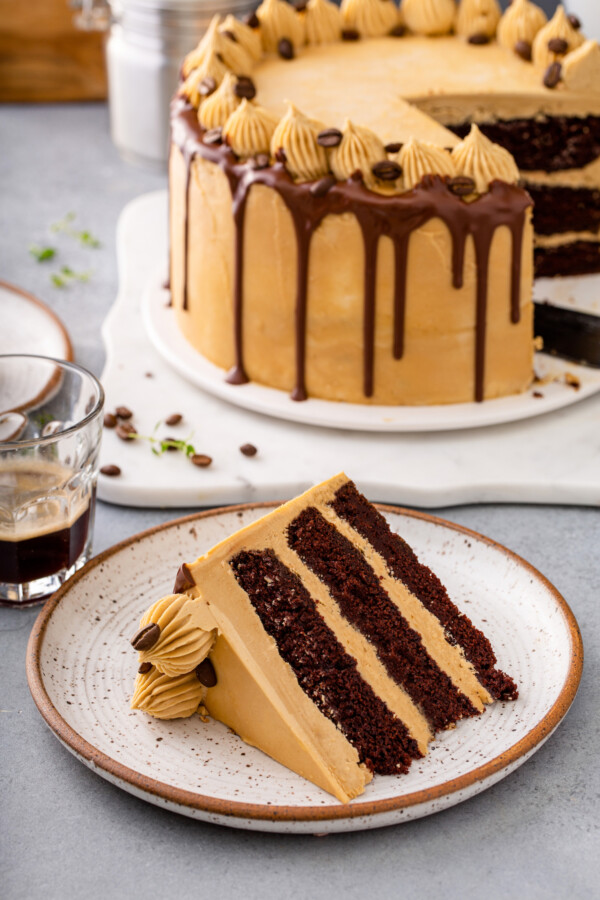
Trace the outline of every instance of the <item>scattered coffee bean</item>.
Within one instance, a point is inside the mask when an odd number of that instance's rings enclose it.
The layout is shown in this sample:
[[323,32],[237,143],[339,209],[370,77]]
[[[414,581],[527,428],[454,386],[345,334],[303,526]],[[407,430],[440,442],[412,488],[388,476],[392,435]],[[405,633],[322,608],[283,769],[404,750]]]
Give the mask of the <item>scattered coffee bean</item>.
[[394,154],[400,151],[403,145],[399,142],[393,142],[385,145],[384,149],[388,153]]
[[383,160],[383,161],[376,163],[372,168],[373,175],[380,180],[387,181],[394,181],[401,176],[402,172],[401,166],[395,162],[390,160]]
[[247,457],[251,457],[255,456],[258,451],[255,445],[247,443],[240,446],[240,452]]
[[223,140],[222,129],[218,127],[206,131],[203,137],[204,144],[215,145],[221,144]]
[[148,371],[145,373],[145,377],[148,378],[153,378],[154,376],[154,374],[152,372]]
[[474,192],[475,188],[475,180],[468,176],[456,176],[456,177],[448,179],[447,184],[448,189],[454,194],[461,197],[466,196]]
[[178,413],[174,413],[170,415],[165,419],[165,424],[169,426],[175,426],[179,424],[182,420],[183,416]]
[[532,59],[532,44],[524,40],[520,40],[515,43],[514,49],[515,53],[525,61],[530,62]]
[[224,29],[221,33],[228,37],[230,40],[236,43],[238,42],[237,38],[234,33],[230,30],[228,29]]
[[116,477],[121,475],[121,471],[120,467],[114,464],[108,464],[100,467],[100,473],[106,476],[111,477]]
[[354,29],[344,29],[341,34],[342,40],[347,41],[357,41],[360,39],[360,35],[358,31]]
[[128,422],[124,422],[116,427],[116,433],[119,438],[123,440],[127,440],[131,439],[131,436],[136,433],[136,429],[132,424]]
[[214,667],[210,659],[206,658],[196,667],[195,672],[197,678],[201,684],[208,688],[213,687],[217,684],[217,679]]
[[183,563],[177,572],[173,590],[174,593],[184,593],[186,590],[195,586],[195,582],[187,564]]
[[283,147],[277,149],[275,154],[275,158],[278,163],[285,164],[287,160],[287,156]]
[[317,138],[317,143],[321,146],[328,148],[338,147],[343,138],[342,132],[336,128],[328,128],[318,133]]
[[316,197],[321,197],[326,195],[336,183],[335,177],[331,175],[327,175],[322,178],[311,185],[310,190],[312,195]]
[[260,25],[260,21],[257,16],[255,12],[250,12],[252,13],[247,14],[243,21],[247,26],[253,29],[257,29]]
[[544,394],[538,391],[534,391],[532,395],[533,397],[537,399],[545,397],[544,396]]
[[104,427],[110,429],[116,427],[117,423],[117,418],[114,414],[110,413],[105,413],[104,418]]
[[256,88],[252,79],[247,76],[239,76],[234,88],[234,93],[238,98],[243,99],[252,100],[256,95]]
[[146,674],[151,671],[153,665],[149,662],[144,662],[139,666],[138,671],[139,674]]
[[582,26],[580,19],[574,14],[568,14],[567,18],[572,27],[576,30],[580,30]]
[[406,27],[400,24],[393,27],[389,33],[390,36],[395,37],[401,37],[405,35],[406,31]]
[[198,467],[206,467],[210,466],[212,462],[212,458],[210,456],[203,454],[193,454],[190,458],[192,464]]
[[257,170],[261,170],[270,167],[270,160],[267,154],[262,153],[259,154],[250,161],[251,167]]
[[556,87],[560,81],[562,76],[562,65],[558,62],[554,62],[549,66],[544,75],[543,83],[547,88],[552,89]]
[[553,38],[548,41],[548,49],[552,52],[561,55],[567,54],[569,47],[568,43],[565,39],[556,37],[558,38]]
[[216,82],[214,78],[210,76],[207,76],[201,80],[198,91],[201,97],[208,97],[215,91],[217,86]]
[[140,628],[132,638],[130,642],[134,649],[140,651],[150,650],[156,644],[159,639],[161,630],[157,623],[151,623]]
[[279,54],[283,59],[290,60],[294,58],[294,48],[292,43],[289,39],[285,37],[279,40],[278,46],[278,50]]
[[476,33],[468,37],[468,43],[474,45],[478,45],[482,46],[490,43],[491,37],[484,33]]
[[125,406],[120,406],[116,408],[116,415],[119,419],[123,419],[127,420],[132,418],[133,414],[131,410]]

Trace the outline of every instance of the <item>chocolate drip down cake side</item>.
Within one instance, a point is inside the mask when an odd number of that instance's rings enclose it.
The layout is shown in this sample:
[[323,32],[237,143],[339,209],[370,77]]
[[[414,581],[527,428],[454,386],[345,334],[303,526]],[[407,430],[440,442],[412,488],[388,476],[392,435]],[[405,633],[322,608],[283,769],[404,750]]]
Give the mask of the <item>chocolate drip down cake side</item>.
[[246,21],[216,17],[199,45],[183,62],[181,86],[173,102],[170,168],[170,284],[177,325],[192,346],[221,369],[233,386],[251,380],[286,391],[297,401],[310,397],[358,403],[431,404],[479,401],[525,391],[533,376],[533,272],[546,276],[600,271],[600,47],[585,38],[579,22],[560,7],[551,20],[530,0],[515,0],[503,15],[496,0],[403,0],[399,9],[392,0],[343,0],[340,8],[326,0],[311,0],[301,11],[283,0],[265,0]]
[[155,602],[142,618],[132,643],[139,653],[139,667],[131,707],[162,719],[208,714],[230,727],[245,741],[345,802],[361,794],[374,775],[406,774],[413,760],[423,757],[436,733],[484,712],[486,704],[517,699],[518,689],[511,677],[498,669],[491,643],[456,606],[441,583],[343,473],[315,487],[224,540],[204,556],[178,570],[173,593]]

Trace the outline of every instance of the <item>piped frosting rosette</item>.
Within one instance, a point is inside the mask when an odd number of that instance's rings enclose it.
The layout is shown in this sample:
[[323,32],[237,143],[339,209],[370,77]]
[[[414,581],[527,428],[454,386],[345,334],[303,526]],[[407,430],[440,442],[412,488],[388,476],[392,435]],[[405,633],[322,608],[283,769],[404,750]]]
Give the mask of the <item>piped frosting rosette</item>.
[[191,672],[207,657],[211,650],[217,635],[216,629],[207,630],[200,626],[196,614],[203,601],[191,599],[187,594],[171,594],[154,603],[140,621],[140,629],[146,629],[150,626],[156,626],[156,639],[149,648],[140,650],[140,663],[149,663],[161,673],[171,677],[178,676]]
[[479,194],[487,193],[491,182],[497,179],[510,183],[517,183],[519,179],[519,171],[512,155],[506,150],[488,139],[480,130],[477,125],[473,125],[468,136],[452,150],[452,159],[456,168],[456,174],[468,177],[474,180],[475,191]]

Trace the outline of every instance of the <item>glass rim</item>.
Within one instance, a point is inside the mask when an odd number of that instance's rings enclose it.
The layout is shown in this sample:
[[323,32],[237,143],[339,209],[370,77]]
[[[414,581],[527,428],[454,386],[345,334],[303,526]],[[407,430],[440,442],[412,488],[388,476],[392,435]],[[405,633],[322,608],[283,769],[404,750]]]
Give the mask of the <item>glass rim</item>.
[[[78,431],[91,422],[101,412],[105,399],[104,390],[99,380],[94,374],[84,367],[72,362],[52,357],[34,354],[0,354],[0,361],[7,359],[24,360],[28,359],[53,363],[61,368],[74,371],[89,378],[98,391],[98,397],[91,411],[83,418],[63,431],[54,434],[21,441],[0,441],[0,453],[9,450],[19,449],[48,444]],[[0,416],[11,413],[8,411],[0,412]]]

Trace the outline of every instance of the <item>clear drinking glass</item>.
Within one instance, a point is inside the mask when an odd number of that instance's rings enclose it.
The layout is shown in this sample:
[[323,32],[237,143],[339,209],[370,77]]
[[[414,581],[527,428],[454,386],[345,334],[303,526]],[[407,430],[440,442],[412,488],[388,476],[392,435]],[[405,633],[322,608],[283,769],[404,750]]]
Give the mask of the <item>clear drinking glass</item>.
[[95,377],[80,366],[50,358],[24,355],[0,355],[0,606],[23,606],[42,601],[88,560],[91,554],[99,449],[102,431],[103,388]]

